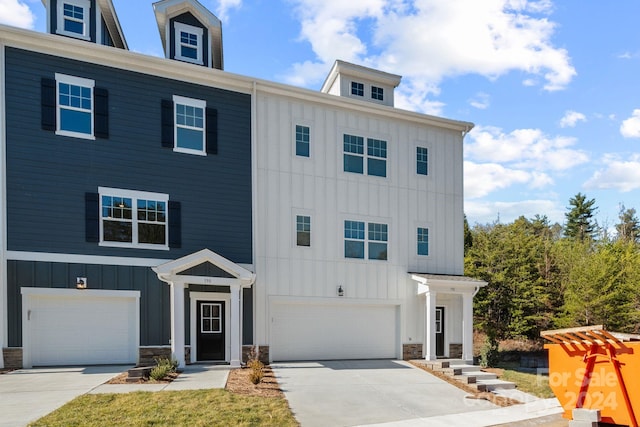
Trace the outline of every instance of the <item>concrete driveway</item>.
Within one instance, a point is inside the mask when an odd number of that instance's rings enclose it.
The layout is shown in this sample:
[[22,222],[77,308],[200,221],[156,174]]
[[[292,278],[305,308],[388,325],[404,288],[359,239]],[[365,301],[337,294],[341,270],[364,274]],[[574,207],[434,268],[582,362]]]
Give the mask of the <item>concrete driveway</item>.
[[430,417],[492,409],[497,407],[485,400],[465,399],[466,393],[459,389],[403,361],[381,360],[366,360],[364,361],[338,361],[283,363],[272,364],[272,368],[296,418],[304,427],[323,426],[350,426],[424,419]]
[[9,373],[0,375],[0,426],[5,427],[25,426],[30,423],[53,411],[76,397],[90,391],[116,375],[126,370],[132,366],[93,366],[90,367],[42,368],[17,370]]

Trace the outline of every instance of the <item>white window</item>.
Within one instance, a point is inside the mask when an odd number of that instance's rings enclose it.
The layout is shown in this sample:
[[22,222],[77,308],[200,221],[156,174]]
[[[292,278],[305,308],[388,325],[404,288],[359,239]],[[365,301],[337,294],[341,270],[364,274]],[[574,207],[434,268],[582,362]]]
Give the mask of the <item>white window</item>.
[[296,245],[298,246],[311,247],[311,217],[306,215],[296,215]]
[[345,258],[354,258],[376,260],[388,260],[388,250],[387,246],[388,240],[388,225],[386,224],[360,221],[344,220],[344,254]]
[[57,115],[56,134],[88,139],[95,139],[94,132],[94,103],[93,90],[96,83],[92,80],[55,73],[56,85],[56,99]]
[[100,205],[100,245],[104,246],[125,247],[132,247],[146,249],[169,249],[168,242],[168,195],[164,194],[134,191],[129,190],[99,187]]
[[206,108],[206,101],[187,98],[179,96],[173,96],[174,106],[174,151],[191,154],[206,155],[206,122],[205,118]]
[[57,5],[57,34],[65,35],[86,40],[90,40],[90,0],[60,0]]
[[203,65],[203,29],[178,22],[174,22],[174,27],[175,33],[174,37],[175,41],[175,59],[200,65]]

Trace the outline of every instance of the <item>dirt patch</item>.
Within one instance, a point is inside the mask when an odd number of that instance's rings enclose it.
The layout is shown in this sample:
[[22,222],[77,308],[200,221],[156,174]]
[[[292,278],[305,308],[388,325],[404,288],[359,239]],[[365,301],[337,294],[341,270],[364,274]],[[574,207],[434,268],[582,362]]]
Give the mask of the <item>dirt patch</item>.
[[132,381],[127,381],[128,376],[128,372],[124,372],[107,381],[105,384],[147,384],[170,383],[179,376],[179,372],[170,373],[161,380],[156,380],[150,379],[146,380],[141,378],[139,380],[131,382]]
[[268,365],[263,368],[264,376],[262,380],[259,384],[255,385],[249,380],[249,375],[252,369],[246,368],[233,369],[229,373],[226,388],[230,392],[243,395],[266,397],[277,397],[284,398],[284,395],[280,388],[276,378],[271,368]]
[[522,404],[519,401],[502,396],[499,396],[490,392],[481,392],[470,386],[462,383],[441,372],[435,371],[420,363],[410,361],[411,364],[453,385],[469,394],[466,398],[475,399],[481,399],[486,400],[498,406],[502,407],[513,406],[511,405]]
[[14,370],[15,369],[10,369],[6,368],[4,369],[0,369],[0,374],[5,374],[10,372]]

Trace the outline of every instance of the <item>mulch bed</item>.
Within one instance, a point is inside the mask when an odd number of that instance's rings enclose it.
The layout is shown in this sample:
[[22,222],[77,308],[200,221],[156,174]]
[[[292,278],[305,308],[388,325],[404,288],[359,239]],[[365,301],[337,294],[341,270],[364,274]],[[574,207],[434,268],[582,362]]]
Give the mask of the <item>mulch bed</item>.
[[410,361],[411,364],[453,385],[470,394],[467,398],[474,399],[481,399],[486,400],[500,407],[505,407],[520,404],[523,402],[503,396],[499,396],[490,392],[481,392],[474,388],[468,385],[456,380],[441,372],[435,371],[423,364],[418,362]]
[[[255,385],[250,381],[249,376],[252,370],[248,368],[240,368],[230,370],[225,389],[232,393],[244,395],[266,397],[277,397],[284,398],[284,395],[271,368],[268,365],[263,368],[264,376],[262,380],[259,384]],[[141,379],[135,382],[127,382],[128,372],[124,372],[108,380],[105,384],[147,384],[168,383],[179,377],[179,372],[171,373],[161,380],[157,381],[151,379],[147,380]]]
[[249,380],[250,368],[244,368],[234,369],[230,371],[225,389],[233,393],[252,396],[269,397],[279,397],[284,398],[284,395],[280,388],[276,378],[269,365],[263,367],[264,376],[262,380],[259,384],[255,385]]

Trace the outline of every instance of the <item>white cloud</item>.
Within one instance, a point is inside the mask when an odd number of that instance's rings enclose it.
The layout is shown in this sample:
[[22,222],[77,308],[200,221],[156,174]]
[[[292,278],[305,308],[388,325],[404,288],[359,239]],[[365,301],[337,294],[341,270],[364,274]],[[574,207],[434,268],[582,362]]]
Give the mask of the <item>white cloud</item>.
[[628,192],[633,190],[640,189],[640,154],[636,154],[627,159],[623,160],[617,156],[613,156],[609,155],[604,157],[605,168],[597,171],[585,182],[584,187],[587,189],[614,189],[623,192]]
[[216,9],[216,15],[224,24],[229,18],[228,14],[231,9],[236,8],[236,9],[242,7],[242,0],[217,0],[218,6]]
[[561,171],[566,170],[588,161],[588,155],[583,151],[571,148],[577,141],[573,138],[558,136],[552,137],[545,135],[540,129],[518,129],[506,134],[499,128],[478,126],[471,131],[469,135],[470,142],[465,143],[465,156],[469,159],[480,162],[509,163],[512,167],[521,169]]
[[33,29],[34,26],[35,16],[27,5],[18,0],[0,0],[0,23],[23,28]]
[[552,200],[541,200],[525,200],[513,202],[477,201],[465,201],[465,205],[464,210],[471,225],[477,224],[487,224],[499,219],[501,223],[509,223],[521,216],[531,219],[537,215],[546,216],[551,223],[562,223],[564,220],[565,207]]
[[336,59],[343,59],[405,76],[404,83],[422,81],[436,87],[446,77],[468,74],[477,74],[493,79],[512,71],[520,71],[525,74],[524,85],[543,83],[544,89],[551,91],[564,88],[576,74],[566,50],[554,46],[551,39],[555,30],[555,24],[547,18],[553,5],[550,1],[512,0],[460,0],[454,1],[424,0],[409,2],[398,0],[291,0],[296,6],[296,12],[301,21],[301,39],[309,42],[316,56],[315,63],[324,64],[326,71]]
[[483,197],[497,190],[504,189],[516,184],[522,184],[533,183],[539,176],[534,177],[531,173],[522,170],[510,169],[498,164],[490,163],[479,164],[467,161],[464,161],[464,189],[465,199],[470,199]]
[[623,121],[620,128],[620,132],[624,138],[640,138],[640,109],[635,109],[633,112],[631,117]]
[[584,114],[571,110],[567,110],[565,114],[560,121],[559,125],[563,128],[570,127],[575,127],[577,123],[581,121],[586,123],[586,117]]
[[487,93],[480,92],[475,95],[475,97],[470,100],[469,103],[472,107],[483,110],[488,108],[490,105],[490,97]]

